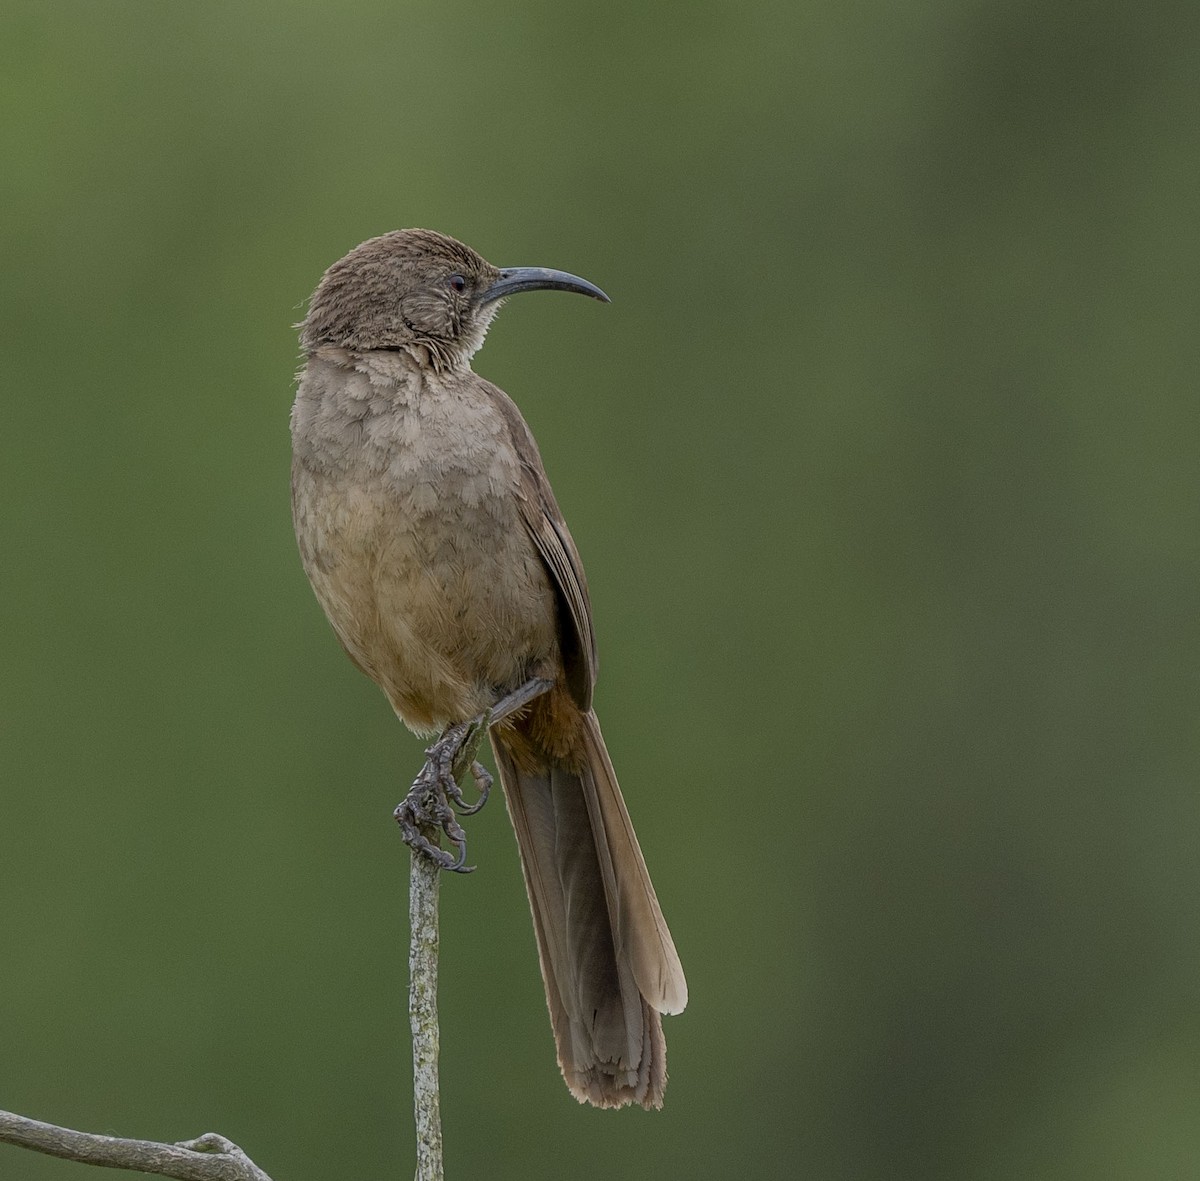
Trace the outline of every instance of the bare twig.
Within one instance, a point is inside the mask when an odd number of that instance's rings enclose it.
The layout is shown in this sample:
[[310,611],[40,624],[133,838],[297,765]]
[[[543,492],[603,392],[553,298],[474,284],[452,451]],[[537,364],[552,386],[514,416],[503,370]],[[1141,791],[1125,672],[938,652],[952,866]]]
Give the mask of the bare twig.
[[[411,849],[410,896],[409,1013],[413,1047],[414,1081],[414,1112],[417,1146],[417,1181],[443,1181],[444,1173],[438,1064],[440,1040],[437,1006],[439,939],[438,903],[441,868],[432,858],[415,848]],[[493,718],[490,710],[469,724],[451,772],[456,781],[468,773]],[[431,844],[438,845],[437,829],[425,828],[424,835]]]
[[235,1143],[215,1133],[207,1133],[193,1140],[171,1144],[98,1135],[57,1126],[0,1110],[0,1141],[80,1163],[131,1170],[188,1181],[272,1181]]
[[[439,925],[438,900],[441,870],[435,861],[413,848],[411,855],[410,895],[409,1012],[413,1046],[414,1104],[417,1150],[416,1181],[441,1181],[444,1177],[438,1070],[439,1034],[437,1003]],[[436,840],[436,834],[431,831],[426,834]]]

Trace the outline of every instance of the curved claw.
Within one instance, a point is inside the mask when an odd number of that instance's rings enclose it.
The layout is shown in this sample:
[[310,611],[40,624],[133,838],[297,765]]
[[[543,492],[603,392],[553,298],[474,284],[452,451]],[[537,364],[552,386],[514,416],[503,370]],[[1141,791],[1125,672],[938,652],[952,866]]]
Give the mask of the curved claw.
[[487,802],[493,785],[493,778],[484,766],[476,761],[471,764],[470,772],[480,794],[478,800],[473,805],[468,805],[457,782],[452,780],[446,786],[446,791],[459,814],[463,816],[473,815],[481,810]]
[[458,824],[452,809],[446,805],[440,819],[440,825],[442,830],[455,847],[457,851],[457,856],[451,863],[447,854],[447,863],[442,867],[453,872],[468,873],[474,870],[475,866],[466,866],[465,862],[467,853],[466,834],[462,827]]
[[443,865],[443,869],[453,872],[464,874],[474,872],[476,866],[467,866],[465,863],[467,850],[465,837],[454,842],[458,851],[458,857],[451,863]]
[[[412,848],[428,857],[444,870],[462,873],[473,872],[475,866],[466,866],[466,834],[456,821],[453,812],[446,806],[427,808],[424,800],[414,801],[411,794],[394,811],[394,818],[400,827],[403,840]],[[440,829],[455,847],[457,855],[453,856],[446,850],[429,840],[421,830],[423,826]]]

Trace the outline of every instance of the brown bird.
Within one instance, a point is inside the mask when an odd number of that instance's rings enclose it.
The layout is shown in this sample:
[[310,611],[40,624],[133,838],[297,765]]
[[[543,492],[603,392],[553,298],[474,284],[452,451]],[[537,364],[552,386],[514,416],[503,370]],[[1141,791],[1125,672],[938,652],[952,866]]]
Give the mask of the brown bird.
[[[608,301],[601,289],[571,274],[540,268],[497,269],[466,245],[436,232],[409,228],[367,240],[328,269],[313,295],[300,337],[306,358],[292,415],[294,522],[304,568],[338,637],[354,663],[381,687],[399,718],[418,735],[442,734],[398,814],[407,839],[447,868],[464,869],[465,842],[448,803],[468,812],[455,779],[471,730],[488,729],[521,856],[560,1068],[573,1096],[600,1107],[661,1106],[667,1076],[660,1014],[680,1012],[688,999],[683,971],[656,897],[591,704],[596,671],[595,643],[585,574],[529,429],[508,395],[475,374],[469,365],[504,297],[524,291],[556,288]],[[457,858],[426,841],[419,830],[432,822],[456,840]],[[471,768],[485,795],[489,778],[476,763]]]

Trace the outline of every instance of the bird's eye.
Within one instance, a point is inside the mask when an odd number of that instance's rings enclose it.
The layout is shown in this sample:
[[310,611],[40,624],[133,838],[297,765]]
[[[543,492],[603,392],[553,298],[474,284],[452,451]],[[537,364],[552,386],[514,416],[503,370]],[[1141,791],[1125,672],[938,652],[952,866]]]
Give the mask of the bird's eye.
[[449,276],[447,282],[449,287],[456,292],[460,293],[464,292],[467,286],[467,281],[463,275],[456,273]]

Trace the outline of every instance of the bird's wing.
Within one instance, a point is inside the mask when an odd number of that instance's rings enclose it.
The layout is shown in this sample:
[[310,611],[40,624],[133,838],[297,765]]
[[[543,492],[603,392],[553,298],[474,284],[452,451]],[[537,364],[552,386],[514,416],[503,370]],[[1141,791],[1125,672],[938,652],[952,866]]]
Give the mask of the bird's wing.
[[509,428],[510,437],[521,463],[521,479],[518,498],[522,518],[547,568],[559,602],[560,642],[568,686],[575,701],[583,711],[590,708],[597,667],[596,646],[586,579],[580,557],[545,473],[537,446],[532,434],[515,404],[499,388],[489,385],[489,389]]

